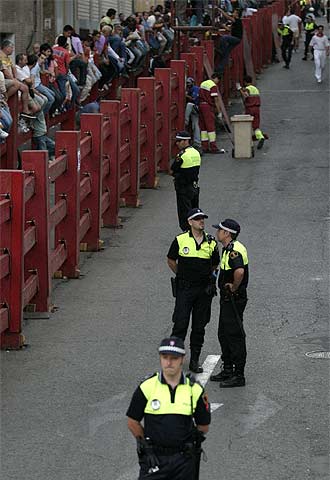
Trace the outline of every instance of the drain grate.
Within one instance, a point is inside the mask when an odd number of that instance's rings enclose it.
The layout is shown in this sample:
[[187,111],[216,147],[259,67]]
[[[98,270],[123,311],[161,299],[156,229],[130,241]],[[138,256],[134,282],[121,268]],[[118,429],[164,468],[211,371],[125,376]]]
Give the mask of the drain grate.
[[309,352],[305,353],[306,356],[311,358],[320,359],[330,359],[330,352],[328,351],[311,351],[313,352]]

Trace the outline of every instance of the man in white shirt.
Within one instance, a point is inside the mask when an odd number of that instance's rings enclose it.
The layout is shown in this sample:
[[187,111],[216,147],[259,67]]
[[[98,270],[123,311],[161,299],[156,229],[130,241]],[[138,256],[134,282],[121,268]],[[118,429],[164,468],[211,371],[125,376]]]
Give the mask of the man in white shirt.
[[322,72],[325,66],[326,58],[329,54],[330,46],[329,41],[326,35],[324,35],[324,26],[320,25],[317,30],[310,43],[310,48],[314,49],[315,76],[318,83],[322,83]]
[[296,52],[299,47],[299,35],[300,37],[299,25],[302,21],[300,17],[294,14],[289,10],[286,16],[284,16],[282,20],[284,24],[289,26],[293,33],[294,49]]

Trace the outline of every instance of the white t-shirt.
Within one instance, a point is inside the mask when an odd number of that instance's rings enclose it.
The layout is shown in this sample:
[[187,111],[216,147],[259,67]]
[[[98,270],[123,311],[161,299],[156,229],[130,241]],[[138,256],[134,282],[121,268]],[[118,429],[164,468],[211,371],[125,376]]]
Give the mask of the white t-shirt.
[[330,46],[329,41],[326,35],[323,35],[322,37],[315,35],[311,38],[310,46],[314,48],[314,50],[321,50],[319,51],[327,50],[325,49]]
[[27,65],[23,67],[21,67],[18,65],[16,65],[17,79],[22,82],[26,79],[28,79],[31,77],[31,73],[29,68]]
[[293,32],[299,30],[299,23],[301,23],[301,18],[296,15],[292,14],[293,15],[285,16],[284,16],[282,20],[284,24],[289,26],[289,27]]

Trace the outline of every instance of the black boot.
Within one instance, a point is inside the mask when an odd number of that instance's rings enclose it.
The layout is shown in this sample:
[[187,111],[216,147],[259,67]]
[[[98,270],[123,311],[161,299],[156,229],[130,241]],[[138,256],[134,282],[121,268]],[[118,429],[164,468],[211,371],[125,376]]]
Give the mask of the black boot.
[[191,352],[191,357],[189,365],[189,370],[193,372],[194,373],[201,373],[203,372],[203,368],[199,365],[199,353],[193,352]]
[[220,382],[220,388],[229,388],[245,386],[245,379],[244,374],[237,372],[235,372],[232,377],[226,380]]
[[233,375],[233,367],[231,366],[224,366],[223,370],[221,370],[218,374],[212,375],[211,374],[210,380],[216,382],[220,382],[228,379],[232,377]]

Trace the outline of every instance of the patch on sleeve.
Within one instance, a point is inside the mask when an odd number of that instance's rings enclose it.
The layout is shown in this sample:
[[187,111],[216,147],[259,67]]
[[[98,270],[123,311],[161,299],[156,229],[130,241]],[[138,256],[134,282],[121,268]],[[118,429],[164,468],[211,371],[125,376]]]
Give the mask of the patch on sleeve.
[[229,255],[231,259],[234,259],[238,257],[239,253],[237,251],[233,251],[229,253],[231,254]]
[[207,392],[206,394],[205,391],[202,397],[206,410],[209,411],[209,404]]

